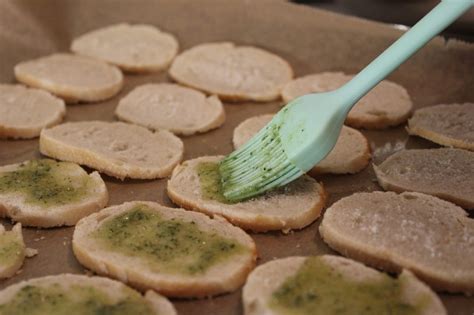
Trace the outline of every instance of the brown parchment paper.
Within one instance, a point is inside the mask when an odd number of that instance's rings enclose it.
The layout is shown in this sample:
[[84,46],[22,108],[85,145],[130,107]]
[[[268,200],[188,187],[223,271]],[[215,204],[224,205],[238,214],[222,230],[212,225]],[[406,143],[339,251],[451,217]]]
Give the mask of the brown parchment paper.
[[[334,14],[280,1],[194,0],[153,1],[149,0],[70,0],[14,1],[2,0],[0,4],[0,83],[14,82],[13,66],[20,61],[59,51],[67,51],[72,38],[88,31],[114,23],[123,22],[152,24],[177,36],[182,50],[203,42],[228,41],[262,47],[280,55],[290,62],[297,76],[324,71],[357,72],[399,36],[400,32],[386,25]],[[436,38],[388,78],[407,87],[416,108],[442,103],[474,101],[474,47],[465,43]],[[26,261],[20,274],[8,280],[0,282],[0,289],[22,280],[52,274],[86,272],[75,259],[71,249],[72,227],[49,229],[24,228],[26,246],[38,249],[39,255]],[[201,135],[184,137],[186,159],[207,155],[231,153],[232,131],[238,123],[250,116],[277,111],[282,102],[260,103],[225,103],[227,118],[223,128]],[[319,219],[308,228],[285,235],[279,233],[251,234],[257,244],[260,263],[279,257],[294,255],[315,255],[333,252],[324,244],[318,233]],[[106,102],[68,106],[66,121],[90,120],[114,120],[113,113],[119,99],[136,86],[144,83],[170,81],[166,72],[143,75],[126,75],[124,88],[119,95]],[[103,175],[110,194],[110,206],[131,200],[150,200],[173,206],[165,193],[166,179],[151,181],[129,180],[121,181]],[[402,126],[382,131],[363,131],[370,141],[374,162],[378,163],[397,150],[404,148],[427,148],[436,146],[419,138],[409,137]],[[201,300],[172,300],[180,314],[242,314],[241,290],[234,293]],[[353,175],[319,177],[330,194],[328,206],[337,200],[354,192],[379,190],[371,165],[359,174]],[[39,157],[38,140],[0,141],[0,166]],[[472,315],[474,311],[474,298],[461,295],[439,294],[450,315]]]

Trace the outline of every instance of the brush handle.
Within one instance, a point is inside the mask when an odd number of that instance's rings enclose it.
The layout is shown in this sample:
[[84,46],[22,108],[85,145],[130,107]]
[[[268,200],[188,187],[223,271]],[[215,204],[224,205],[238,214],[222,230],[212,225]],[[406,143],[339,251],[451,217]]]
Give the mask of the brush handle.
[[339,89],[341,94],[349,98],[348,102],[345,102],[348,112],[356,102],[407,59],[464,13],[474,4],[474,0],[443,0],[416,24],[367,66],[349,82]]

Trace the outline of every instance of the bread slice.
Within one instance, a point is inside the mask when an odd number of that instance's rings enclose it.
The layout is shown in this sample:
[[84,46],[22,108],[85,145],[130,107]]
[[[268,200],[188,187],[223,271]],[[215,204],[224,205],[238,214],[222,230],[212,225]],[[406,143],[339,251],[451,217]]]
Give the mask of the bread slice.
[[404,270],[398,278],[394,279],[387,275],[367,267],[360,263],[346,258],[330,255],[308,257],[289,257],[271,261],[257,267],[249,276],[243,290],[244,315],[251,315],[320,314],[329,315],[378,314],[409,314],[430,315],[443,315],[448,314],[438,296],[408,270]]
[[91,277],[83,275],[62,274],[31,279],[14,284],[0,291],[0,314],[36,314],[40,315],[59,314],[129,314],[152,315],[177,315],[176,311],[173,305],[165,298],[152,291],[148,291],[144,296],[120,282],[101,277]]
[[48,91],[62,98],[68,103],[87,102],[94,102],[104,100],[112,97],[120,91],[123,85],[123,76],[120,70],[114,66],[98,60],[87,57],[63,53],[59,53],[19,63],[14,68],[15,76],[18,81],[30,86],[40,88]]
[[399,272],[403,268],[409,269],[434,289],[440,291],[474,293],[474,222],[463,209],[451,203],[432,196],[419,193],[407,192],[400,194],[392,192],[372,192],[370,193],[357,193],[338,201],[327,209],[319,229],[323,240],[332,248],[346,256],[390,272]]
[[165,129],[180,135],[190,135],[205,132],[219,127],[225,122],[225,115],[224,108],[218,97],[214,96],[207,97],[201,92],[174,84],[161,83],[159,84],[146,84],[136,88],[126,96],[121,99],[115,111],[116,116],[121,120],[143,126],[153,130]]
[[254,268],[256,257],[256,248],[253,239],[243,231],[219,217],[212,219],[199,213],[165,207],[157,203],[135,201],[107,208],[80,221],[76,226],[73,237],[73,251],[80,263],[100,274],[116,278],[141,290],[153,289],[167,296],[180,297],[204,297],[234,291],[243,284],[248,274]]
[[[383,129],[403,123],[410,117],[413,105],[411,100],[407,92],[402,86],[387,80],[383,80],[371,91],[356,104],[349,113],[345,123],[355,128],[376,129]],[[288,102],[302,95],[312,93],[325,92],[339,88],[351,79],[354,75],[347,75],[341,72],[323,72],[325,73],[314,74],[298,78],[285,85],[281,93],[284,101]]]
[[20,223],[17,223],[10,231],[6,231],[4,226],[0,223],[0,279],[8,278],[14,276],[21,267],[23,263],[25,256],[25,251],[26,251],[22,233],[22,228]]
[[378,182],[386,190],[391,190],[396,192],[409,191],[413,191],[420,192],[436,196],[454,203],[468,209],[474,209],[474,152],[471,152],[459,149],[452,149],[444,148],[442,149],[430,149],[402,150],[392,155],[379,165],[374,167]]
[[185,51],[176,57],[171,66],[169,73],[172,78],[182,84],[202,90],[208,93],[218,95],[221,99],[233,101],[247,100],[260,101],[271,101],[279,98],[281,87],[292,79],[293,71],[290,65],[279,56],[258,48],[249,46],[238,46],[230,42],[218,42],[201,44]]
[[0,167],[0,216],[10,218],[27,226],[46,227],[52,227],[66,225],[73,225],[81,218],[106,206],[108,199],[108,193],[104,182],[96,171],[88,175],[78,164],[66,162],[58,162],[47,159],[29,161]]
[[98,29],[84,34],[73,40],[71,46],[71,50],[78,54],[96,58],[108,62],[117,66],[126,71],[133,72],[145,72],[158,71],[164,69],[169,65],[178,52],[178,43],[175,37],[169,33],[163,32],[151,25],[141,24],[132,25],[124,23],[121,23]]
[[281,230],[286,233],[293,229],[300,229],[310,224],[319,217],[326,201],[326,193],[322,185],[312,178],[306,175],[286,186],[249,200],[233,204],[227,203],[218,196],[208,196],[207,191],[220,191],[219,180],[215,178],[210,187],[203,187],[198,170],[199,165],[215,166],[224,156],[205,156],[199,158],[186,161],[175,168],[167,187],[167,194],[173,202],[186,209],[198,211],[212,216],[221,215],[232,223],[245,229],[260,232],[272,230]]
[[121,122],[86,121],[82,122],[72,122],[59,125],[42,131],[40,137],[40,150],[42,154],[62,160],[74,162],[88,166],[106,174],[121,179],[128,178],[145,179],[152,179],[165,177],[169,175],[174,167],[182,158],[184,150],[183,142],[169,131],[163,130],[152,132],[143,127]]
[[38,137],[42,128],[58,124],[62,120],[66,112],[64,101],[55,97],[47,92],[37,89],[27,88],[20,85],[0,84],[0,139],[4,138],[25,139]]
[[408,130],[409,134],[419,136],[444,146],[453,147],[474,151],[474,103],[439,105],[423,108],[416,111],[413,116],[408,122]]
[[[356,130],[347,126],[343,126],[338,140],[335,146],[329,154],[325,158],[309,171],[310,176],[314,176],[318,174],[329,173],[337,174],[356,173],[365,168],[368,164],[371,158],[370,147],[368,141],[363,134]],[[252,117],[244,121],[235,128],[233,135],[233,144],[236,149],[247,142],[251,138],[273,118],[273,113]]]

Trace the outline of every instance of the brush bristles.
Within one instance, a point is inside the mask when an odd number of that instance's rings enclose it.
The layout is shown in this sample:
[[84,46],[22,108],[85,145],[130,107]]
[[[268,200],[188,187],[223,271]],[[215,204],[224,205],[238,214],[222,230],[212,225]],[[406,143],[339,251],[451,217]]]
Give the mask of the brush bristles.
[[222,180],[223,195],[230,201],[237,201],[244,200],[262,193],[270,189],[282,186],[298,177],[303,173],[296,167],[295,167],[287,157],[281,145],[279,135],[279,126],[275,124],[270,123],[241,148],[231,154],[221,161],[219,168]]

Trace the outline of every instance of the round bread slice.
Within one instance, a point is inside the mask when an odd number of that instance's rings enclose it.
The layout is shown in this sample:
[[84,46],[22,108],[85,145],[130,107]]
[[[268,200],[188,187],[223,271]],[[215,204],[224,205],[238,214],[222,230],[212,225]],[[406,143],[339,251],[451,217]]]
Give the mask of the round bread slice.
[[[368,141],[363,134],[356,130],[347,126],[343,126],[337,142],[335,146],[329,154],[325,158],[309,171],[310,176],[314,176],[318,174],[328,173],[337,174],[357,173],[366,167],[369,163],[371,157],[370,148]],[[233,135],[233,144],[236,149],[247,142],[251,138],[273,118],[273,113],[252,117],[244,121],[235,128]]]
[[74,162],[88,166],[106,174],[121,179],[128,178],[145,179],[152,179],[165,177],[169,175],[174,167],[182,158],[184,150],[183,142],[169,131],[161,130],[153,132],[143,127],[120,122],[87,121],[83,122],[72,122],[59,125],[42,131],[40,137],[40,150],[42,154],[62,160]]
[[108,193],[104,182],[96,171],[88,175],[78,164],[66,162],[58,162],[47,159],[40,159],[0,167],[0,216],[10,218],[27,226],[46,227],[52,227],[66,225],[74,225],[79,219],[105,207],[108,201]]
[[78,54],[96,58],[110,63],[116,65],[125,71],[134,72],[145,72],[158,71],[167,67],[176,55],[178,51],[178,43],[176,39],[173,35],[161,31],[157,28],[151,25],[140,24],[132,25],[123,23],[109,26],[86,33],[73,40],[71,46],[71,50]]
[[403,267],[408,269],[433,288],[440,291],[474,293],[474,222],[462,208],[436,197],[419,193],[407,192],[400,194],[392,192],[374,192],[370,193],[357,193],[338,201],[326,210],[319,230],[324,241],[331,247],[344,255],[389,272],[399,272]]
[[[349,113],[345,123],[355,128],[376,129],[382,129],[398,125],[405,122],[411,114],[413,105],[411,100],[407,92],[402,86],[387,80],[383,80],[377,86],[361,99],[358,102]],[[325,92],[337,89],[353,78],[353,75],[347,75],[341,72],[326,72],[324,73],[314,74],[295,79],[284,86],[282,93],[283,100],[287,103],[300,96],[311,93]]]
[[0,223],[0,279],[8,278],[14,276],[21,267],[23,263],[24,259],[26,255],[26,250],[23,238],[21,224],[17,223],[10,231],[6,231],[3,225]]
[[0,291],[0,314],[33,315],[47,315],[56,314],[60,315],[73,314],[103,314],[126,315],[134,314],[147,315],[177,315],[176,311],[173,305],[164,297],[152,291],[148,291],[144,296],[136,291],[117,281],[97,276],[91,277],[83,275],[61,274],[23,281],[10,286]]
[[326,201],[326,193],[322,185],[312,178],[305,175],[286,186],[269,192],[261,196],[237,203],[228,203],[220,192],[220,179],[217,164],[224,156],[205,156],[195,159],[186,161],[175,168],[167,187],[167,194],[173,202],[186,209],[199,211],[212,216],[221,215],[237,226],[258,232],[273,230],[281,230],[286,233],[293,229],[300,229],[310,224],[319,217]]
[[178,55],[173,62],[169,71],[170,76],[179,83],[202,90],[208,93],[217,95],[223,99],[233,101],[247,100],[262,101],[271,101],[279,98],[281,87],[292,79],[293,73],[291,66],[279,56],[258,48],[249,46],[236,46],[230,42],[221,42],[217,43],[209,43],[198,45]]
[[85,102],[94,102],[104,100],[112,97],[118,93],[121,89],[123,84],[123,75],[119,69],[102,61],[83,56],[61,53],[19,63],[14,68],[15,76],[18,81],[30,86],[40,88],[48,91],[62,98],[68,103]]
[[159,84],[148,84],[140,86],[136,88],[126,96],[120,100],[115,112],[116,116],[121,120],[140,125],[154,130],[165,129],[180,135],[190,135],[205,132],[219,127],[225,122],[225,115],[224,108],[218,97],[214,96],[207,97],[201,92],[174,84],[163,83]]
[[379,165],[374,167],[375,173],[379,184],[386,190],[391,190],[396,192],[411,191],[420,192],[436,196],[454,203],[468,209],[474,209],[474,152],[458,149],[453,149],[444,148],[440,149],[432,149],[402,150],[392,155]]
[[256,257],[256,248],[253,239],[243,231],[219,217],[213,219],[199,213],[165,207],[157,203],[135,201],[107,208],[80,221],[76,226],[73,237],[73,251],[80,263],[100,274],[116,278],[141,290],[153,289],[167,296],[180,297],[204,297],[234,291],[244,283],[249,272],[254,268]]
[[453,147],[474,151],[474,103],[459,104],[439,105],[423,108],[416,111],[413,116],[408,122],[408,130],[409,134],[419,136],[444,146]]
[[19,85],[14,85],[0,84],[0,138],[28,139],[38,137],[41,130],[46,127],[58,124],[62,120],[66,112],[64,101],[42,90],[29,88]]
[[395,279],[383,273],[367,267],[360,263],[343,257],[328,255],[308,257],[289,257],[271,261],[257,267],[249,276],[243,290],[244,315],[284,315],[288,314],[313,315],[351,315],[355,314],[376,315],[414,314],[425,315],[443,315],[448,314],[439,298],[430,288],[420,281],[408,270],[404,270],[399,277]]

